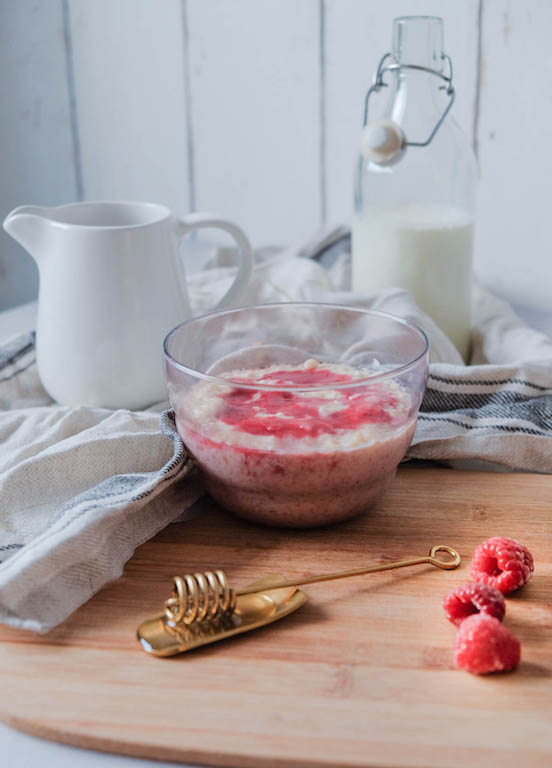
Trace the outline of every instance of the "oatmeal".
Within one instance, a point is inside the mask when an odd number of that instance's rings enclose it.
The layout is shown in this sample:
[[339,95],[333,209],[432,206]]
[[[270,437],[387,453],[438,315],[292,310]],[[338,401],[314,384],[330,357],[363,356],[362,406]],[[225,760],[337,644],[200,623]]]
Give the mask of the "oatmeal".
[[176,405],[177,425],[181,436],[203,472],[209,492],[225,506],[242,515],[273,524],[303,526],[317,525],[343,519],[366,509],[393,479],[396,468],[412,440],[415,424],[410,394],[395,380],[370,381],[370,373],[345,364],[320,363],[311,359],[298,366],[274,365],[263,369],[243,370],[222,374],[229,383],[199,382]]

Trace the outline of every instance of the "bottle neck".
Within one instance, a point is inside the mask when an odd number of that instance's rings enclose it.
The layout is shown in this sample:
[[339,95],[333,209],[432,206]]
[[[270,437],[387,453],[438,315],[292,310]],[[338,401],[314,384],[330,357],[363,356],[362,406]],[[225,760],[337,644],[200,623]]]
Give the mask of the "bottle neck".
[[[429,136],[443,109],[441,92],[438,87],[440,83],[437,77],[429,73],[405,69],[401,69],[395,73],[393,86],[388,107],[388,116],[401,126],[409,141],[422,142]],[[437,98],[441,94],[441,99]]]
[[441,18],[428,16],[408,16],[395,19],[393,25],[392,53],[391,57],[394,64],[400,67],[394,75],[395,80],[388,111],[389,116],[403,128],[408,140],[418,142],[425,141],[438,117],[439,105],[443,100],[438,99],[440,80],[435,76],[428,72],[408,68],[404,65],[417,65],[439,72],[443,70],[443,27]]
[[410,64],[421,65],[441,72],[443,61],[443,26],[441,17],[419,16],[417,17],[400,17],[394,20],[392,42],[392,57],[394,62],[401,65]]

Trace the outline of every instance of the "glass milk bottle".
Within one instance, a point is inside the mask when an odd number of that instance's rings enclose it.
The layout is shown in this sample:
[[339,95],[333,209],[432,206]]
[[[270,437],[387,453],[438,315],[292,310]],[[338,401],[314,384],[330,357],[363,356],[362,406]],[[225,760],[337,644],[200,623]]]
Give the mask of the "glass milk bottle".
[[[407,289],[418,304],[445,332],[466,360],[469,353],[474,204],[476,171],[475,157],[468,140],[449,113],[454,99],[451,61],[443,52],[443,24],[439,17],[401,17],[393,21],[393,51],[381,60],[374,82],[366,97],[364,127],[355,182],[355,213],[352,231],[352,277],[354,290],[371,292],[395,285]],[[384,117],[377,120],[374,115],[378,93],[387,86],[389,97]]]

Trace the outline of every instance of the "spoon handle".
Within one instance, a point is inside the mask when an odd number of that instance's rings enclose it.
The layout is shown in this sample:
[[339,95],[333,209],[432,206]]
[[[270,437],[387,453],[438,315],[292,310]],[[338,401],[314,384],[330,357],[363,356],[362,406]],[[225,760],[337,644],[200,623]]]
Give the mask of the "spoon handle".
[[[262,589],[257,587],[250,587],[237,591],[237,596],[250,594],[260,591],[264,592],[273,589],[288,587],[295,587],[308,584],[340,579],[381,571],[429,563],[442,569],[454,569],[460,564],[461,558],[457,551],[447,545],[436,545],[430,551],[429,556],[408,559],[399,561],[334,573],[315,575],[291,581],[282,580],[267,584],[263,584]],[[443,561],[436,557],[438,552],[445,552],[452,556],[452,560]]]

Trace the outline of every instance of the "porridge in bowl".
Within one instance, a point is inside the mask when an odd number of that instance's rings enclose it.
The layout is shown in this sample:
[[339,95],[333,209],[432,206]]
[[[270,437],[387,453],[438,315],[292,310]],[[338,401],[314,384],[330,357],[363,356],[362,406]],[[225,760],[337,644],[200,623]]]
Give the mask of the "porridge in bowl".
[[366,510],[389,485],[413,437],[419,402],[399,380],[377,376],[345,363],[324,363],[311,359],[299,365],[272,365],[262,368],[232,371],[220,374],[217,381],[200,380],[173,401],[178,431],[203,473],[207,489],[221,504],[238,514],[262,522],[286,526],[306,527],[339,521]]

